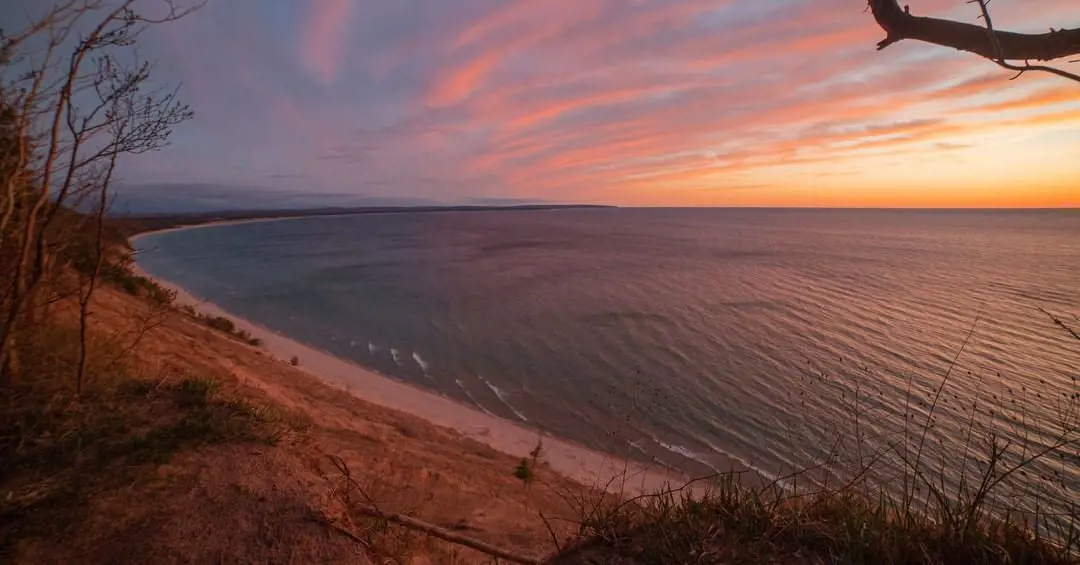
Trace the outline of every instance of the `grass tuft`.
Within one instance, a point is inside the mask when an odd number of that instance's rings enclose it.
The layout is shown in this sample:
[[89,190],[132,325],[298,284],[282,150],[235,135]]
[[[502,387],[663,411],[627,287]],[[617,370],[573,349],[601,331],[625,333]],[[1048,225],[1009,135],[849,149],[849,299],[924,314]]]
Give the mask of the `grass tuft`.
[[184,408],[197,407],[205,407],[210,401],[214,393],[218,387],[218,383],[215,379],[205,378],[186,377],[177,385],[172,390],[176,402],[179,406]]

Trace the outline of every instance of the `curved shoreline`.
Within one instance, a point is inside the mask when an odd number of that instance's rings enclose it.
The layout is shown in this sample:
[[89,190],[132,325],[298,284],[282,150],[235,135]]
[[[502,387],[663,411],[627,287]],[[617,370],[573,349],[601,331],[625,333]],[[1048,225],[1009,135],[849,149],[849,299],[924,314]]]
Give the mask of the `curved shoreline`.
[[[194,295],[176,283],[160,278],[145,270],[136,262],[133,267],[137,274],[151,278],[164,287],[176,292],[176,303],[191,306],[200,314],[229,317],[239,330],[244,330],[262,341],[261,348],[283,363],[295,356],[301,361],[297,368],[360,399],[421,418],[434,424],[455,430],[463,436],[483,443],[498,451],[517,457],[528,457],[541,440],[543,447],[541,459],[555,471],[588,486],[624,494],[653,492],[691,483],[691,477],[659,464],[650,465],[590,449],[568,440],[497,417],[443,395],[394,379],[291,338],[228,311],[215,304]],[[233,220],[169,228],[145,232],[128,237],[133,249],[136,241],[145,237],[172,232],[237,224],[291,220],[300,218],[276,218]],[[740,467],[733,458],[731,468],[736,470]]]

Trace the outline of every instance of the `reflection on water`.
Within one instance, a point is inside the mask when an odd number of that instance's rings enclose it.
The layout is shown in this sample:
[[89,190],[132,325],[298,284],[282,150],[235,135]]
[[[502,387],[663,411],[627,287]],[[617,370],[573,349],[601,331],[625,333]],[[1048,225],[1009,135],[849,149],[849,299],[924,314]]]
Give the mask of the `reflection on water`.
[[[885,449],[922,444],[926,461],[949,460],[941,475],[958,482],[974,456],[962,448],[989,432],[969,422],[973,408],[980,421],[993,421],[1001,436],[1030,451],[1052,444],[1060,427],[1059,415],[1079,391],[1080,345],[1037,308],[1071,319],[1080,309],[1080,216],[1073,212],[838,211],[764,210],[583,210],[548,212],[442,213],[321,218],[217,227],[150,236],[139,241],[145,268],[239,314],[335,354],[506,418],[528,423],[597,448],[703,473],[724,464],[726,455],[769,473],[821,459],[836,448],[850,465]],[[1076,483],[1080,476],[1074,451],[1041,473]],[[955,359],[946,387],[937,389]],[[932,427],[924,437],[917,430],[928,421]]]

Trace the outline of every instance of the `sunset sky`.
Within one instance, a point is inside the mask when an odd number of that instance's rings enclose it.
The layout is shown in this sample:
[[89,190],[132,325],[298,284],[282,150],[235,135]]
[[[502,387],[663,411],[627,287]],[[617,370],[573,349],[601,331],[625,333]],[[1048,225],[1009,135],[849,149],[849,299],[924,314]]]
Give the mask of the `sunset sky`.
[[[206,183],[304,192],[461,201],[486,198],[648,205],[926,206],[1080,206],[1080,84],[1032,73],[1010,82],[1010,74],[975,56],[908,41],[878,52],[874,44],[883,37],[862,0],[212,0],[204,9],[147,37],[142,53],[156,62],[159,80],[178,81],[197,118],[177,130],[171,148],[126,162],[124,181]],[[996,0],[992,5],[997,26],[1026,32],[1080,26],[1080,3],[1075,0]],[[976,8],[962,0],[909,0],[913,13],[976,22]]]

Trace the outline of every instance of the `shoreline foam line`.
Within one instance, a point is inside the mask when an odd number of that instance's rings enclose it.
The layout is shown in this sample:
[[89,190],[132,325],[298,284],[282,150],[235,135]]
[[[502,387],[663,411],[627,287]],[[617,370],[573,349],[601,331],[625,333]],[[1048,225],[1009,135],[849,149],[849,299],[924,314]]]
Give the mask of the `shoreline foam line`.
[[[296,340],[227,311],[213,303],[195,296],[179,285],[155,276],[142,268],[136,261],[133,267],[137,274],[152,278],[162,286],[176,292],[176,303],[193,306],[198,313],[229,317],[237,327],[262,340],[262,349],[283,363],[294,356],[300,360],[298,368],[328,384],[342,389],[360,399],[421,418],[435,424],[455,430],[464,436],[516,457],[527,457],[543,434],[544,459],[554,471],[589,486],[618,488],[624,493],[652,492],[687,483],[691,479],[682,473],[586,448],[573,442],[487,413],[443,395],[389,377]],[[137,240],[151,235],[214,226],[296,219],[292,218],[268,218],[184,226],[139,234],[128,239],[134,245]],[[732,458],[730,469],[741,470],[736,460]]]
[[520,411],[510,403],[506,392],[491,383],[481,375],[477,375],[478,379],[486,385],[488,389],[492,391],[501,403],[520,419],[523,422],[529,422],[529,419]]
[[478,408],[490,416],[498,418],[496,417],[498,416],[489,410],[474,397],[461,380],[457,379],[456,378],[455,382],[459,389],[463,391],[464,393],[476,406]]

